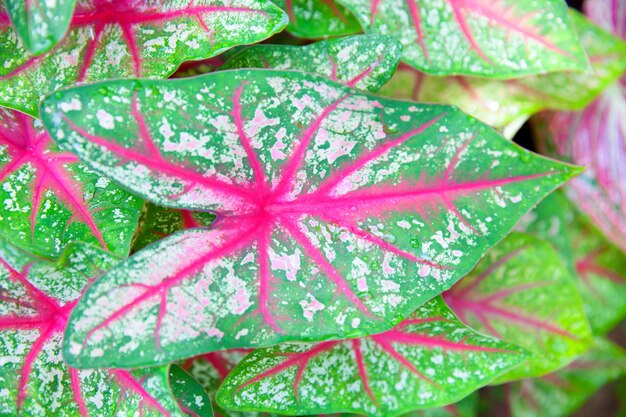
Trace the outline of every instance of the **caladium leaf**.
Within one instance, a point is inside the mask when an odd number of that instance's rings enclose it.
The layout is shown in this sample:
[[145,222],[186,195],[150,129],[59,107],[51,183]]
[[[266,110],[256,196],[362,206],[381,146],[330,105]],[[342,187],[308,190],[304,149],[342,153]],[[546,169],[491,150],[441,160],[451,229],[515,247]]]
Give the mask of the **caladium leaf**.
[[315,39],[336,36],[341,36],[353,34],[361,32],[361,28],[355,17],[343,6],[339,4],[334,0],[319,0],[315,1],[305,0],[274,0],[274,2],[285,10],[289,17],[289,23],[286,28],[290,33],[298,37]]
[[19,112],[0,109],[0,200],[4,202],[0,210],[0,236],[33,253],[48,257],[57,256],[69,241],[78,240],[96,244],[117,254],[127,255],[142,205],[141,200],[125,191],[107,177],[90,170],[72,153],[61,150],[45,131],[40,122]]
[[79,370],[67,367],[61,359],[61,342],[68,317],[85,287],[119,260],[105,252],[85,244],[70,244],[57,262],[43,261],[0,241],[0,355],[2,362],[0,369],[0,384],[3,388],[3,394],[0,398],[0,412],[4,415],[81,417],[109,415],[124,416],[135,416],[138,410],[145,416],[182,416],[169,390],[167,383],[167,368],[155,368],[132,371],[118,370]]
[[58,43],[65,35],[71,20],[76,2],[76,0],[60,0],[51,2],[24,0],[5,0],[4,3],[11,21],[17,33],[26,49],[32,54],[37,55],[46,52]]
[[578,290],[572,277],[556,253],[547,242],[525,234],[513,233],[491,249],[472,272],[444,294],[445,301],[462,321],[474,329],[520,346],[534,354],[527,362],[508,373],[500,380],[511,380],[542,375],[563,367],[588,348],[591,341],[591,334]]
[[[135,254],[92,286],[73,316],[66,340],[66,359],[75,366],[126,367],[162,363],[218,349],[267,346],[285,340],[314,340],[371,334],[389,329],[426,301],[446,289],[470,270],[485,250],[503,237],[528,208],[579,170],[535,155],[499,137],[494,131],[453,108],[389,100],[369,95],[306,73],[257,70],[220,71],[191,79],[159,81],[124,81],[76,88],[51,95],[44,103],[44,122],[59,142],[75,151],[95,169],[106,172],[126,187],[156,203],[176,208],[218,211],[218,217],[211,230],[191,229],[178,233]],[[314,318],[325,326],[310,326]],[[485,152],[495,157],[486,161]],[[66,103],[78,103],[71,110]]]
[[388,81],[394,73],[402,52],[400,44],[393,38],[374,34],[372,35],[359,35],[335,40],[323,41],[301,47],[284,45],[257,45],[244,49],[225,63],[220,69],[247,68],[268,68],[285,70],[289,69],[314,72],[346,85],[363,90],[376,91]]
[[596,341],[595,347],[565,369],[536,379],[528,379],[512,384],[508,394],[510,413],[511,417],[534,417],[539,416],[562,417],[568,416],[582,405],[602,386],[626,373],[626,356],[622,349],[606,340],[601,339]]
[[213,412],[211,402],[207,392],[199,382],[183,369],[179,366],[174,364],[170,366],[169,373],[169,379],[170,387],[174,396],[177,400],[180,408],[187,415],[193,417],[213,417]]
[[315,344],[284,344],[254,351],[230,372],[217,393],[216,400],[221,407],[234,410],[280,412],[295,415],[323,414],[337,412],[354,412],[374,416],[395,416],[417,409],[444,405],[457,401],[523,361],[526,355],[518,348],[505,342],[478,334],[463,325],[446,307],[439,297],[420,308],[397,327],[387,332],[364,338],[339,341],[328,341]]
[[582,295],[586,313],[595,334],[604,334],[626,317],[626,256],[621,250],[610,243],[589,221],[586,217],[578,212],[573,204],[560,191],[551,195],[526,217],[520,226],[523,230],[540,236],[554,245],[565,264],[576,278],[579,291]]
[[174,209],[158,206],[151,203],[147,203],[141,216],[139,222],[139,227],[133,239],[131,252],[133,253],[178,231],[191,228],[206,227],[210,226],[216,218],[215,214],[211,212],[194,211]]
[[[241,350],[230,350],[228,351],[218,351],[192,358],[185,362],[184,366],[208,392],[210,397],[214,400],[217,390],[231,370],[251,351]],[[475,417],[477,403],[475,395],[470,395],[461,401],[444,407],[413,411],[404,415],[404,417]],[[243,413],[238,411],[224,410],[215,403],[216,415],[223,417],[272,417],[280,415],[272,413],[248,412]],[[357,417],[350,414],[336,414],[335,417]]]
[[572,10],[570,16],[577,29],[592,66],[590,72],[554,72],[508,80],[498,80],[464,76],[441,77],[428,75],[405,64],[401,64],[389,83],[381,89],[381,94],[393,97],[411,99],[415,101],[453,104],[482,121],[505,132],[505,137],[513,136],[519,125],[531,115],[543,109],[575,110],[581,109],[591,102],[601,91],[616,80],[626,69],[626,43],[592,23],[579,13]]
[[288,21],[284,12],[267,0],[233,0],[226,3],[220,0],[177,0],[173,1],[153,0],[146,2],[139,0],[114,1],[104,0],[80,0],[77,5],[68,33],[62,42],[46,54],[38,56],[29,54],[8,23],[0,24],[0,54],[4,59],[4,64],[0,70],[0,104],[36,116],[38,104],[42,96],[61,87],[103,79],[136,77],[163,78],[173,73],[183,61],[209,58],[232,46],[258,42],[281,30]]
[[561,0],[544,0],[539,2],[532,0],[436,0],[427,2],[418,0],[337,0],[349,8],[367,31],[396,37],[403,44],[403,61],[420,70],[433,75],[471,75],[495,78],[509,78],[560,70],[585,70],[588,63],[577,34],[569,18],[566,4]]

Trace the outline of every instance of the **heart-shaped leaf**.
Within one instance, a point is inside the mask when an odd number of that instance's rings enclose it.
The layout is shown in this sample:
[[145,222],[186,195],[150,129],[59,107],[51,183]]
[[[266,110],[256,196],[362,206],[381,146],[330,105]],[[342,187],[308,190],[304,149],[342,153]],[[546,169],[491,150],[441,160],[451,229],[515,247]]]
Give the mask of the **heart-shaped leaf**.
[[286,344],[254,351],[230,372],[218,392],[216,398],[221,407],[233,410],[279,412],[295,415],[324,414],[338,412],[354,412],[374,416],[396,416],[412,410],[445,405],[459,400],[524,360],[526,354],[512,345],[475,333],[461,323],[446,307],[439,297],[423,306],[393,330],[366,338],[308,344]]
[[267,0],[233,0],[226,3],[220,0],[133,1],[81,0],[77,5],[68,33],[62,42],[49,52],[39,56],[30,55],[9,24],[0,24],[0,54],[4,59],[4,64],[0,70],[0,104],[36,116],[40,97],[61,87],[98,80],[136,77],[163,78],[173,73],[183,61],[209,58],[232,46],[258,42],[281,30],[288,21],[284,12]]
[[170,366],[169,373],[169,382],[172,393],[177,400],[180,408],[187,415],[193,417],[213,417],[213,411],[210,399],[207,392],[192,376],[179,366],[174,364]]
[[33,253],[48,257],[57,256],[69,241],[76,240],[99,244],[104,248],[121,255],[127,255],[142,205],[141,200],[124,191],[108,178],[89,169],[72,153],[60,150],[57,145],[47,134],[39,122],[19,112],[0,109],[0,198],[3,202],[0,212],[0,236]]
[[609,382],[618,378],[626,373],[626,356],[623,350],[607,340],[600,339],[595,342],[595,347],[565,369],[545,376],[541,378],[527,379],[510,385],[507,397],[508,402],[506,406],[511,412],[511,417],[534,417],[539,416],[562,417],[569,416],[587,401],[596,391]]
[[119,260],[102,251],[84,244],[70,244],[58,262],[42,261],[0,241],[0,355],[2,362],[0,369],[0,385],[4,389],[0,399],[0,409],[4,415],[81,417],[111,415],[132,417],[139,411],[144,417],[182,416],[168,388],[166,367],[132,371],[118,370],[79,370],[67,367],[61,357],[61,342],[68,317],[85,287]]
[[58,43],[65,35],[71,20],[76,2],[76,0],[60,0],[51,2],[23,0],[5,0],[4,3],[11,21],[24,46],[30,53],[37,55],[46,52]]
[[[204,388],[208,393],[213,400],[217,391],[222,382],[231,371],[250,351],[242,350],[231,350],[227,351],[218,351],[192,358],[185,362],[184,366]],[[457,403],[448,405],[444,407],[413,411],[404,415],[403,417],[476,417],[477,395],[471,395]],[[243,413],[236,411],[224,410],[215,403],[216,414],[223,417],[241,417]],[[245,412],[246,417],[273,417],[280,414]],[[335,415],[335,416],[356,417],[356,416],[348,414]]]
[[367,31],[396,37],[403,44],[403,61],[420,70],[433,75],[473,75],[494,78],[509,78],[558,70],[583,70],[587,68],[588,62],[575,30],[569,19],[565,2],[559,0],[445,0],[421,1],[417,0],[338,0],[349,8]]
[[509,380],[539,376],[563,367],[588,348],[591,341],[591,334],[579,293],[572,277],[564,266],[557,254],[548,243],[531,236],[515,232],[493,247],[472,272],[444,294],[444,299],[460,319],[472,328],[522,347],[533,353],[528,362],[505,375],[503,379]]
[[610,243],[576,208],[561,192],[555,192],[545,200],[524,219],[521,229],[539,236],[552,243],[571,273],[577,277],[576,283],[583,299],[586,313],[595,334],[605,334],[626,317],[626,255],[618,248]]
[[579,13],[572,10],[570,16],[580,35],[582,44],[589,57],[592,67],[591,72],[556,72],[508,80],[497,80],[464,76],[441,77],[428,75],[402,63],[390,82],[381,89],[381,94],[393,97],[411,99],[415,101],[453,104],[482,121],[505,132],[505,136],[511,137],[523,122],[531,115],[545,108],[565,110],[581,109],[591,102],[600,92],[619,77],[626,69],[626,43],[595,25]]
[[[218,349],[267,346],[285,340],[312,340],[365,335],[390,329],[421,304],[449,287],[472,268],[484,251],[503,237],[532,205],[579,170],[532,154],[498,136],[494,131],[451,107],[425,105],[379,98],[306,73],[257,70],[220,71],[186,80],[150,81],[121,81],[66,90],[49,97],[44,104],[44,123],[59,141],[90,164],[154,203],[179,208],[219,212],[212,230],[192,229],[171,236],[134,255],[95,284],[76,310],[66,340],[66,359],[75,366],[126,367],[162,363]],[[325,322],[325,326],[310,326],[313,320]],[[66,103],[81,103],[71,110]]]
[[339,4],[334,0],[318,0],[314,1],[306,0],[273,0],[276,4],[286,11],[289,17],[289,23],[286,28],[291,34],[303,38],[310,38],[314,39],[323,38],[334,36],[341,36],[353,34],[361,32],[361,28],[355,17],[343,6]]
[[335,40],[323,41],[301,47],[284,45],[257,45],[246,48],[226,62],[220,69],[247,68],[268,68],[285,70],[289,69],[314,72],[346,85],[363,90],[376,91],[388,81],[394,73],[402,52],[400,44],[393,38],[374,34],[372,35],[359,35]]

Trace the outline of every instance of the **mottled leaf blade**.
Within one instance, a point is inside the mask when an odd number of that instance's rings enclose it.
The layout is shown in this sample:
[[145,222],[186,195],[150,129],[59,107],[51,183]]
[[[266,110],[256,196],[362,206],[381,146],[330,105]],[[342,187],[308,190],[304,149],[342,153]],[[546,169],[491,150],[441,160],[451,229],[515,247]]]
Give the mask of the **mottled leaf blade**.
[[491,335],[522,347],[534,354],[529,360],[502,377],[499,381],[535,377],[549,373],[566,365],[588,348],[591,341],[591,333],[574,279],[548,243],[534,237],[519,233],[512,233],[491,249],[472,272],[444,294],[445,301],[463,322],[480,332]]
[[0,398],[0,409],[4,415],[79,417],[109,415],[130,416],[139,411],[145,416],[155,417],[164,415],[182,417],[167,385],[167,368],[155,368],[132,371],[118,370],[79,370],[67,367],[60,356],[63,333],[69,315],[85,287],[119,260],[100,249],[83,244],[70,244],[57,262],[42,261],[4,242],[0,242],[0,355],[4,359],[0,370],[0,382],[4,393]]
[[573,275],[577,278],[576,282],[583,299],[586,313],[594,333],[600,335],[605,334],[626,317],[626,256],[621,249],[610,243],[576,207],[559,191],[549,196],[525,218],[520,227],[527,232],[535,234],[551,243],[556,249],[565,264]]
[[200,383],[192,376],[179,366],[174,364],[170,366],[169,373],[169,382],[172,393],[177,400],[181,410],[190,417],[213,417],[213,412],[210,398]]
[[350,13],[348,9],[338,3],[334,0],[275,0],[274,2],[286,12],[289,17],[289,23],[285,29],[297,37],[315,39],[349,35],[361,32],[361,28],[355,17]]
[[26,49],[35,56],[46,52],[57,44],[65,35],[71,20],[76,2],[76,0],[62,0],[51,2],[23,0],[5,0],[4,4],[6,8],[11,21],[17,33]]
[[512,345],[475,333],[458,321],[438,297],[423,306],[395,329],[367,338],[309,344],[284,344],[272,348],[256,350],[245,358],[227,377],[217,393],[217,402],[224,408],[243,411],[278,411],[295,415],[324,414],[338,412],[352,412],[375,416],[396,416],[413,410],[445,405],[457,401],[524,360],[526,354]]
[[[309,74],[255,69],[217,72],[187,80],[120,82],[75,88],[47,98],[44,122],[62,144],[72,149],[89,164],[156,203],[176,208],[218,211],[212,230],[192,229],[173,235],[139,252],[92,287],[80,307],[67,340],[66,359],[78,367],[93,363],[128,367],[161,363],[218,349],[265,346],[286,340],[308,340],[365,335],[386,330],[469,271],[486,249],[501,239],[533,204],[579,171],[575,168],[536,156],[503,139],[492,130],[453,108],[382,99]],[[194,293],[194,302],[185,306],[196,318],[189,322],[174,313],[175,294]],[[105,90],[111,99],[105,115],[96,92]],[[80,109],[62,111],[66,102],[80,103]],[[224,105],[218,109],[203,103],[199,96]],[[309,326],[313,319],[325,321],[326,326]],[[101,348],[110,353],[95,357]],[[485,151],[496,159],[484,160]],[[115,140],[108,132],[116,126]]]
[[244,49],[225,63],[219,70],[239,68],[268,68],[284,70],[296,70],[313,72],[349,86],[368,91],[376,91],[388,81],[394,73],[402,52],[400,44],[393,38],[373,34],[371,35],[360,35],[334,40],[323,41],[301,47],[282,45],[257,45]]
[[[250,351],[240,350],[231,350],[215,352],[189,359],[183,366],[199,381],[213,400],[219,387],[230,372]],[[476,417],[477,395],[470,395],[459,402],[442,407],[413,411],[403,415],[403,417]],[[214,404],[217,414],[223,417],[274,417],[281,414],[253,412],[242,412],[225,410]],[[357,417],[352,414],[336,414],[335,417]]]
[[183,61],[210,58],[233,46],[258,42],[280,31],[288,21],[284,12],[267,0],[233,0],[226,4],[219,0],[172,1],[154,0],[146,2],[110,2],[106,0],[80,0],[77,5],[68,33],[58,45],[46,54],[38,56],[30,55],[8,24],[0,25],[0,54],[4,59],[4,64],[0,70],[0,104],[36,116],[38,103],[44,95],[61,87],[107,79],[143,77],[148,78],[165,78],[174,72]]
[[594,348],[563,370],[535,379],[528,379],[515,383],[510,387],[509,402],[512,417],[534,417],[538,416],[565,417],[575,411],[599,389],[604,385],[626,373],[626,357],[623,350],[607,340],[597,339]]
[[396,37],[403,44],[403,61],[420,70],[433,75],[470,75],[494,78],[510,78],[559,70],[583,70],[587,68],[588,62],[575,30],[569,19],[566,4],[560,0],[438,0],[427,2],[416,0],[338,0],[352,11],[367,32],[373,32]]
[[33,253],[47,257],[57,257],[68,242],[75,240],[93,243],[120,255],[127,255],[142,204],[141,200],[124,191],[107,177],[89,169],[72,153],[61,150],[44,130],[39,121],[18,112],[0,109],[0,198],[4,203],[0,210],[0,236],[5,239]]
[[626,69],[626,43],[593,24],[578,12],[571,10],[570,16],[580,35],[582,44],[591,62],[591,69],[586,72],[554,72],[508,80],[497,80],[464,76],[442,77],[428,75],[405,64],[400,66],[391,81],[381,89],[381,94],[393,97],[410,99],[415,101],[453,104],[482,121],[504,131],[511,123],[516,126],[508,137],[513,135],[519,126],[519,121],[524,121],[531,115],[543,109],[576,110],[585,107],[605,88],[619,77]]

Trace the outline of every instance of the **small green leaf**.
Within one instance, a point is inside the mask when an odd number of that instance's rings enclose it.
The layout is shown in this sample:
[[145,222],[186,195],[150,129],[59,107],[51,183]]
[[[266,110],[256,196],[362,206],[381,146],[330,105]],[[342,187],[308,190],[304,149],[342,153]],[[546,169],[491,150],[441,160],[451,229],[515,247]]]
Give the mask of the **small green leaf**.
[[[174,72],[183,61],[209,58],[237,45],[259,42],[280,31],[287,24],[287,16],[277,7],[267,0],[231,0],[226,6],[222,0],[187,0],[136,2],[98,0],[92,1],[82,0],[78,3],[67,35],[55,48],[40,56],[30,55],[9,24],[0,25],[0,54],[4,62],[0,70],[0,104],[37,117],[39,101],[43,96],[61,87],[100,80],[138,77],[151,78],[165,78]],[[5,13],[0,7],[0,15]]]
[[257,350],[244,358],[227,377],[215,396],[220,407],[241,411],[279,412],[295,415],[323,414],[345,412],[363,413],[371,417],[400,415],[413,410],[446,405],[459,400],[523,361],[526,355],[517,347],[472,331],[461,323],[446,307],[441,299],[437,298],[423,306],[393,330],[366,338],[308,344],[284,344],[270,348]]
[[463,322],[477,330],[520,346],[533,353],[532,357],[524,364],[507,373],[500,381],[540,376],[565,366],[588,348],[591,341],[591,333],[583,308],[583,304],[573,278],[548,243],[531,236],[519,233],[512,233],[491,249],[471,273],[444,294],[445,301]]
[[16,416],[94,417],[114,414],[121,417],[135,416],[138,412],[145,417],[182,417],[167,385],[167,368],[147,368],[133,371],[117,370],[78,370],[67,366],[61,359],[61,342],[68,318],[84,288],[120,260],[97,248],[84,244],[70,244],[57,262],[42,261],[0,240],[0,355],[2,362],[0,369],[0,384],[3,393],[0,397],[1,415]]
[[436,0],[431,1],[411,0],[337,0],[352,11],[366,31],[396,37],[403,45],[403,61],[417,69],[433,75],[471,75],[502,79],[561,70],[585,70],[589,65],[575,29],[570,21],[565,2],[561,0]]
[[361,28],[355,17],[343,6],[339,4],[334,0],[274,0],[275,3],[285,11],[289,17],[289,23],[285,29],[297,37],[313,39],[349,35],[361,32]]
[[374,34],[372,35],[359,35],[335,40],[323,41],[301,47],[284,45],[257,45],[244,49],[225,63],[219,70],[238,68],[268,68],[286,70],[296,70],[312,72],[329,78],[340,83],[363,90],[376,91],[390,79],[395,70],[401,55],[402,50],[400,44],[393,38]]
[[622,349],[608,341],[603,339],[597,339],[594,348],[563,370],[545,376],[541,378],[527,379],[510,385],[509,407],[512,412],[511,417],[535,417],[539,416],[560,417],[568,416],[580,407],[602,386],[626,373],[626,355]]
[[57,257],[68,242],[77,240],[96,244],[119,255],[127,255],[143,201],[123,190],[108,178],[89,169],[72,153],[61,150],[45,131],[39,121],[16,111],[0,109],[0,201],[4,202],[0,208],[0,236],[32,253],[46,257]]
[[23,0],[5,0],[5,4],[11,21],[24,46],[34,55],[38,55],[46,52],[57,44],[65,35],[71,20],[76,2],[76,0],[39,1]]
[[538,75],[509,80],[497,80],[466,76],[442,77],[428,75],[406,65],[401,65],[388,84],[381,89],[381,94],[392,97],[410,99],[416,101],[458,105],[463,110],[484,122],[506,132],[505,136],[510,137],[529,116],[543,109],[575,110],[585,107],[605,88],[619,77],[626,69],[626,43],[606,32],[586,19],[579,13],[572,10],[570,15],[580,34],[581,40],[591,62],[591,70],[587,72],[564,71]]
[[169,371],[169,382],[172,393],[177,400],[182,411],[189,416],[194,417],[213,417],[213,412],[210,399],[207,392],[198,381],[178,365],[171,365]]
[[586,313],[595,335],[603,335],[626,317],[626,255],[617,247],[609,242],[585,216],[581,214],[562,192],[556,192],[548,197],[532,212],[525,218],[521,228],[550,242],[556,248],[564,263],[577,278],[576,282],[579,290],[582,295]]

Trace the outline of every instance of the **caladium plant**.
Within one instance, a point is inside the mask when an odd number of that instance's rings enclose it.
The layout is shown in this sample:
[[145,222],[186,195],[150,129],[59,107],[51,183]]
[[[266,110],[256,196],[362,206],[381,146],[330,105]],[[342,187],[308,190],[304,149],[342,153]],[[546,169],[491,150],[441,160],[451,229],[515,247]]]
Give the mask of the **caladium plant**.
[[[269,345],[285,340],[316,340],[340,335],[358,336],[388,329],[410,313],[412,308],[448,288],[470,269],[487,247],[498,241],[538,199],[578,172],[576,168],[538,157],[506,141],[489,128],[450,107],[421,105],[373,97],[321,78],[294,72],[250,70],[218,72],[189,80],[120,82],[75,88],[50,96],[43,105],[44,122],[58,141],[71,148],[91,166],[156,203],[176,208],[217,211],[218,217],[211,230],[189,229],[152,245],[110,271],[90,289],[78,307],[66,339],[65,356],[74,366],[133,366],[161,363],[217,349]],[[176,298],[191,291],[197,295],[194,305]],[[491,152],[497,159],[479,165],[483,152]],[[220,103],[220,107],[201,104],[206,96]],[[306,326],[314,320],[325,320],[325,327]],[[172,253],[185,253],[185,258],[172,262]],[[116,126],[124,126],[114,138],[108,133]],[[374,270],[381,279],[367,279]],[[107,100],[118,105],[101,108]]]
[[[0,10],[0,150],[0,416],[60,417],[276,417],[284,414],[347,417],[435,417],[566,416],[605,382],[626,374],[622,352],[603,338],[616,338],[614,328],[626,315],[626,258],[620,238],[620,128],[621,78],[626,67],[622,1],[588,0],[584,16],[556,0],[5,0]],[[509,140],[529,116],[540,110],[581,110],[584,117],[563,118],[553,141],[541,140],[541,152],[592,167],[564,193],[549,194],[585,169],[528,152]],[[491,391],[508,394],[504,407],[491,400]],[[611,208],[608,220],[586,206]],[[593,198],[577,200],[581,188],[594,191]]]

